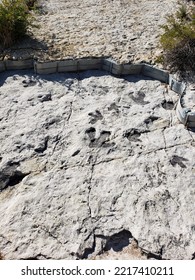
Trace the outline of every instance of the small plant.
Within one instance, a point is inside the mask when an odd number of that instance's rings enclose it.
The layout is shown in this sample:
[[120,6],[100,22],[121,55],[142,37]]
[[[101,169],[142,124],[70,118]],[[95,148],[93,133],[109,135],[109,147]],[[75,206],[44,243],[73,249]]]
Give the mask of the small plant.
[[0,4],[0,44],[1,44],[5,47],[10,47],[13,43],[21,38],[26,34],[29,27],[32,26],[33,17],[32,16],[25,0],[3,0]]
[[162,26],[164,33],[161,35],[160,42],[164,52],[163,57],[163,61],[165,65],[170,67],[170,69],[176,72],[177,70],[181,74],[186,71],[195,72],[195,7],[191,6],[190,8],[185,5],[180,5],[179,9],[175,15],[170,15],[167,19],[167,23]]
[[33,10],[35,8],[36,0],[25,0],[26,4],[27,5],[29,10]]

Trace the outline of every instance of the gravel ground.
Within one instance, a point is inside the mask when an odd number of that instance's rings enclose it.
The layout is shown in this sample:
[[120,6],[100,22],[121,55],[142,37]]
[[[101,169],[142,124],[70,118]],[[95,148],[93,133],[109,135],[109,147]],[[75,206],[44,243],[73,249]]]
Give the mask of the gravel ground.
[[159,43],[159,34],[163,31],[160,27],[166,20],[166,16],[174,11],[177,4],[177,0],[98,0],[79,0],[75,1],[59,0],[53,1],[37,0],[41,13],[36,15],[36,22],[40,28],[33,30],[34,39],[27,39],[17,45],[11,50],[6,50],[6,55],[18,58],[27,58],[33,55],[41,59],[54,59],[103,56],[112,57],[117,61],[122,62],[142,62],[140,61],[154,62],[156,56],[160,54]]

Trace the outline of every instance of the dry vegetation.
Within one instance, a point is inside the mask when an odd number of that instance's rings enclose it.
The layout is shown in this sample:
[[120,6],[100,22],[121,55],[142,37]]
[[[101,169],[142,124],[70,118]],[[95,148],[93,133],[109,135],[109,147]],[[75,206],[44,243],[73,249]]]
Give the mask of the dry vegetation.
[[0,4],[0,40],[1,44],[5,47],[9,47],[18,40],[26,35],[29,27],[34,25],[33,24],[33,18],[31,13],[30,10],[34,7],[35,1],[21,0],[3,0]]
[[164,52],[162,59],[165,66],[170,68],[174,72],[178,72],[181,76],[187,73],[191,73],[193,75],[195,71],[195,4],[191,3],[190,5],[186,4],[181,4],[179,9],[174,15],[170,15],[167,19],[167,23],[161,27],[165,30],[160,39],[160,42]]

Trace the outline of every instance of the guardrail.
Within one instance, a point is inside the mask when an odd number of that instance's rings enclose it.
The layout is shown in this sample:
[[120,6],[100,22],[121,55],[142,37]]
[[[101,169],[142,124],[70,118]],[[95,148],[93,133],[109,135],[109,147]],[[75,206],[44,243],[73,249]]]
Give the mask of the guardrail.
[[188,108],[183,108],[181,100],[186,91],[186,84],[183,82],[179,82],[172,77],[167,71],[159,69],[145,63],[141,64],[118,64],[110,58],[82,58],[80,59],[70,59],[54,61],[46,62],[42,62],[36,61],[32,59],[26,60],[18,60],[20,61],[8,60],[0,61],[0,72],[8,70],[15,70],[34,69],[35,74],[47,74],[60,73],[77,72],[87,70],[103,70],[108,72],[114,75],[138,75],[140,74],[160,81],[170,85],[171,90],[172,90],[179,94],[179,99],[178,103],[176,107],[176,113],[179,120],[181,122],[188,128],[195,128],[195,111],[194,113]]

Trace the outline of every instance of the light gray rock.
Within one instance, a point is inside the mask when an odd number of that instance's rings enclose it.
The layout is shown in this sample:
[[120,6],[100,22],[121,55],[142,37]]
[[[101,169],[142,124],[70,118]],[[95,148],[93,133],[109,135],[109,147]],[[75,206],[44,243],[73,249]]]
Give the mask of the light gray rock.
[[78,74],[66,74],[37,77],[23,72],[14,75],[8,72],[1,75],[0,84],[0,144],[0,251],[5,259],[61,259],[96,258],[98,254],[111,249],[116,253],[135,241],[146,255],[158,258],[175,259],[192,259],[194,253],[195,233],[194,187],[195,171],[194,159],[195,155],[195,135],[179,123],[173,108],[178,96],[161,83],[142,76],[129,76],[117,78],[100,71],[91,71]]

